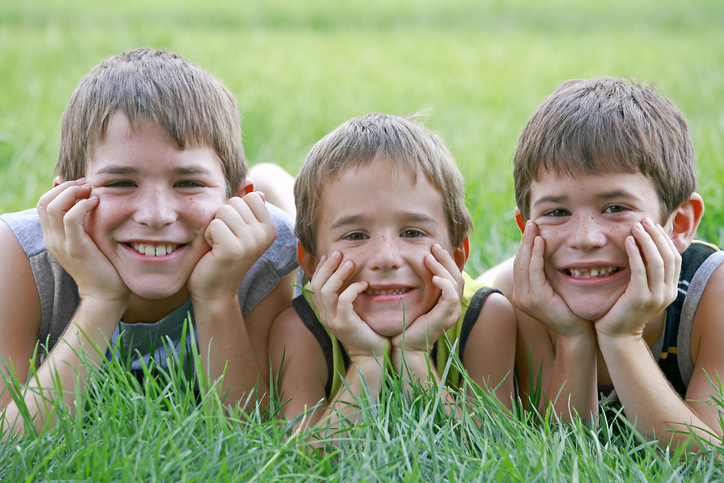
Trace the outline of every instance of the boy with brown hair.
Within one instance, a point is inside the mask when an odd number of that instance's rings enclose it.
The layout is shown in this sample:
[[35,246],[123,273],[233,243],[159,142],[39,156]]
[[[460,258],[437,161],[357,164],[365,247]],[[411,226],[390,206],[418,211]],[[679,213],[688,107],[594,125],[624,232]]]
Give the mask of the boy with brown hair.
[[514,303],[519,328],[516,365],[520,389],[524,396],[541,376],[542,406],[553,405],[556,413],[567,419],[574,412],[585,418],[598,412],[598,396],[614,389],[628,417],[642,433],[665,444],[679,444],[689,439],[688,424],[705,441],[721,441],[720,409],[712,401],[712,381],[724,373],[724,326],[720,310],[724,287],[723,253],[714,246],[693,238],[704,211],[703,199],[697,194],[696,163],[686,120],[672,102],[647,87],[612,78],[567,81],[537,108],[522,131],[514,160],[516,220],[523,234],[513,267],[501,273],[495,282]]
[[[79,360],[80,350],[92,359],[110,347],[108,357],[121,350],[134,355],[133,369],[138,370],[152,358],[163,367],[168,356],[163,345],[169,337],[177,346],[188,312],[192,317],[205,374],[213,380],[224,374],[222,390],[231,405],[254,389],[268,374],[267,342],[270,325],[278,313],[291,304],[296,263],[291,220],[279,210],[265,204],[249,178],[241,140],[239,115],[235,99],[225,86],[201,68],[174,53],[143,48],[114,56],[95,67],[78,85],[63,115],[60,152],[53,189],[41,197],[36,209],[2,216],[0,226],[0,304],[5,312],[0,324],[0,355],[15,371],[21,381],[31,373],[30,388],[23,396],[38,429],[52,417],[38,392],[53,400],[61,388],[64,402],[71,403],[76,390],[82,391],[88,373]],[[0,385],[0,403],[6,411],[6,432],[16,423],[18,410],[4,381]],[[38,359],[31,360],[38,342],[42,344]]]
[[[501,402],[511,407],[515,333],[514,315],[510,304],[498,291],[477,284],[461,272],[468,255],[471,220],[465,205],[463,179],[453,159],[438,137],[417,123],[401,117],[377,113],[349,120],[319,141],[307,155],[294,185],[299,264],[311,280],[309,289],[275,320],[269,342],[274,374],[280,376],[279,387],[286,417],[290,420],[323,401],[307,422],[313,424],[329,413],[335,422],[339,408],[346,416],[355,411],[355,402],[365,383],[373,398],[380,393],[384,377],[386,355],[405,382],[418,379],[424,384],[438,384],[449,355],[443,333],[453,343],[469,375],[482,386],[494,387]],[[447,382],[455,386],[462,381],[457,371],[452,371]]]

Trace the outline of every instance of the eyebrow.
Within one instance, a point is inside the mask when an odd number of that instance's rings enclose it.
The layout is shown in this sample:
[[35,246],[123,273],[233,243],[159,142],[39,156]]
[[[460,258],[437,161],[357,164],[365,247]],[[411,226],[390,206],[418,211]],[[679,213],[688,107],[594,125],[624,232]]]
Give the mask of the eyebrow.
[[[407,212],[402,212],[397,215],[407,222],[438,225],[437,221],[432,217],[421,213]],[[372,216],[364,215],[349,215],[341,218],[331,225],[330,229],[334,229],[350,225],[358,224],[368,220]]]
[[[95,174],[129,175],[138,175],[141,173],[138,169],[126,166],[118,165],[109,165],[98,170]],[[181,176],[197,174],[210,174],[211,172],[206,168],[200,165],[189,165],[191,166],[186,166],[174,168],[171,172],[172,174]]]
[[[628,191],[616,190],[618,191],[613,191],[596,194],[595,197],[603,200],[617,199],[636,200],[640,200],[640,197]],[[569,197],[567,196],[545,196],[535,200],[532,206],[537,206],[543,203],[561,204],[567,201]]]

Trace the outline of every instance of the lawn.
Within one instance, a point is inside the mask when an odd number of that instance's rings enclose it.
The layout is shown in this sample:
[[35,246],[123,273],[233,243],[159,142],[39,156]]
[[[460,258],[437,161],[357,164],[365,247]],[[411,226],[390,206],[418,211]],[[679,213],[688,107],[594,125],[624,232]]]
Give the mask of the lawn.
[[[143,45],[177,51],[223,80],[239,100],[248,162],[277,162],[294,173],[312,144],[345,119],[369,112],[424,113],[423,122],[443,138],[458,162],[467,182],[468,205],[475,221],[469,270],[476,275],[514,252],[519,235],[512,216],[514,206],[511,159],[520,130],[536,105],[566,79],[611,75],[653,82],[685,112],[690,124],[700,170],[700,191],[708,206],[698,235],[724,245],[724,26],[724,4],[719,0],[564,1],[503,0],[442,2],[427,0],[333,2],[324,0],[237,2],[231,0],[127,2],[9,0],[0,4],[0,212],[30,208],[52,184],[62,110],[79,79],[104,58]],[[286,439],[283,428],[253,411],[245,424],[223,415],[212,391],[204,404],[191,404],[172,375],[155,386],[139,387],[108,366],[77,414],[61,419],[56,430],[0,448],[0,480],[79,478],[98,480],[321,479],[329,473],[345,480],[487,480],[658,479],[665,480],[722,478],[724,467],[713,457],[681,458],[637,444],[628,430],[613,431],[613,424],[558,426],[526,414],[512,420],[493,415],[477,430],[473,421],[448,419],[422,391],[410,400],[391,390],[380,406],[367,408],[367,422],[325,457],[311,455],[301,442],[304,435]],[[482,397],[477,411],[494,411]]]

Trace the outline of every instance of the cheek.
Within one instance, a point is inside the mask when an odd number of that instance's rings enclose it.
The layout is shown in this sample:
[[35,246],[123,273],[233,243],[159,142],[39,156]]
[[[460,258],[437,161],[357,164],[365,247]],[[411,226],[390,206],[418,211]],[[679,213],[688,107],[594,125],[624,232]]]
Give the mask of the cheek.
[[196,231],[203,231],[216,216],[218,210],[227,202],[220,200],[209,200],[202,202],[198,200],[190,199],[183,205],[183,213],[190,226]]

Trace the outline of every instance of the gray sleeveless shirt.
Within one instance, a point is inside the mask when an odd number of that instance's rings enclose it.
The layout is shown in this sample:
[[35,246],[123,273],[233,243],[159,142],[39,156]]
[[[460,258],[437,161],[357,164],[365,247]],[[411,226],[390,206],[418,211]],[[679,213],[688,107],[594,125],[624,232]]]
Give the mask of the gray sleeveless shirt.
[[[77,286],[73,279],[45,248],[37,211],[30,209],[21,212],[1,215],[0,219],[7,223],[15,234],[29,259],[40,299],[42,318],[37,339],[51,350],[68,325],[80,302]],[[297,244],[293,231],[293,221],[281,210],[267,203],[268,209],[276,225],[277,237],[273,244],[246,274],[239,287],[237,294],[243,315],[247,315],[274,289],[282,278],[297,267],[296,248]],[[193,321],[193,309],[190,299],[180,307],[156,323],[125,324],[121,320],[110,342],[109,356],[121,350],[127,354],[136,354],[137,350],[147,363],[152,352],[156,360],[165,368],[168,355],[164,347],[175,347],[177,354],[185,320],[190,316]],[[136,358],[133,362],[133,369],[141,369],[141,359]],[[187,346],[192,342],[188,336]]]

